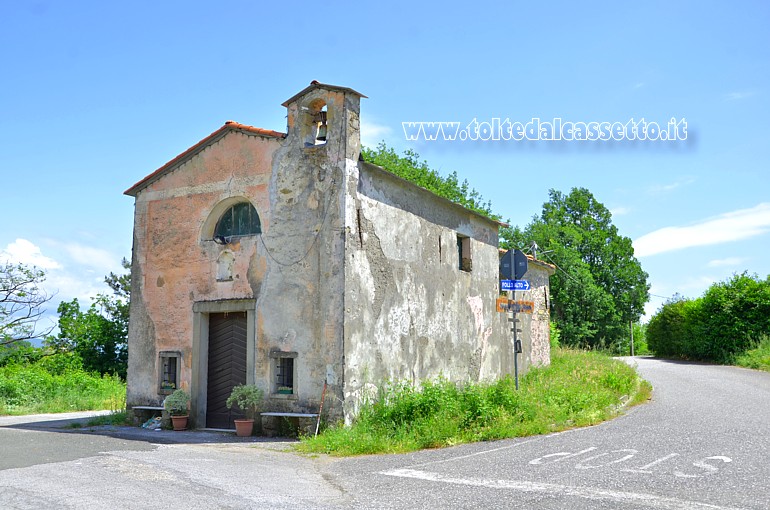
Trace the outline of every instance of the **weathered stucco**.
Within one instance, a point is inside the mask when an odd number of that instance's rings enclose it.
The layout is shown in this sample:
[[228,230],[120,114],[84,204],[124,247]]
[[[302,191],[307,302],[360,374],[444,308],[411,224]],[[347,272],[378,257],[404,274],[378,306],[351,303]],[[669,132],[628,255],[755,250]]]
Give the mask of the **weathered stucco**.
[[[436,196],[377,167],[360,161],[359,102],[361,95],[349,89],[314,84],[286,102],[289,129],[286,135],[230,123],[126,192],[135,197],[135,215],[127,405],[159,404],[159,352],[181,352],[180,383],[192,393],[192,418],[196,427],[206,426],[208,314],[247,311],[247,381],[259,385],[268,396],[264,408],[273,411],[317,412],[325,380],[328,384],[325,412],[332,419],[352,416],[362,391],[387,379],[416,381],[441,375],[460,382],[492,379],[513,371],[512,342],[506,315],[496,312],[495,299],[498,295],[498,224]],[[519,368],[548,362],[547,268],[530,263],[531,297],[536,303],[531,338],[526,334]],[[223,212],[239,201],[251,202],[259,216],[263,233],[214,242],[214,229]],[[274,361],[281,353],[295,357],[295,394],[276,395]],[[324,106],[329,131],[325,143],[316,145],[313,119]],[[467,272],[458,265],[458,235],[469,238],[472,267]]]
[[[459,382],[495,379],[514,372],[512,335],[507,314],[496,311],[499,271],[498,224],[436,196],[373,165],[362,163],[354,173],[357,185],[347,200],[345,291],[345,354],[346,368],[345,401],[348,416],[354,414],[359,398],[384,380],[417,382],[427,378],[443,377]],[[522,314],[525,348],[519,359],[519,372],[524,373],[532,363],[547,364],[549,359],[547,326],[548,314],[542,299],[548,283],[548,272],[534,264],[527,277],[532,278],[533,290],[516,298],[537,300],[533,317]],[[472,267],[469,272],[459,268],[457,235],[470,237]],[[535,338],[539,345],[532,349],[530,338]],[[542,319],[546,321],[545,336],[541,327]]]

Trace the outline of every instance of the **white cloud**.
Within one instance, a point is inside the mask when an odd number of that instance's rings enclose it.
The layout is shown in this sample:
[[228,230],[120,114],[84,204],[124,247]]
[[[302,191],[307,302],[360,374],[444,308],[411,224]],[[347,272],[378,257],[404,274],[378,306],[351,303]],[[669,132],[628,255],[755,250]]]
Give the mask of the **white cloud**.
[[610,209],[610,212],[613,217],[624,215],[625,215],[631,212],[631,208],[627,207],[620,206],[615,208]]
[[6,248],[0,251],[0,262],[21,263],[26,265],[48,270],[61,268],[61,265],[55,260],[42,254],[40,247],[25,239],[19,238],[13,242],[8,244]]
[[741,100],[755,95],[755,91],[736,91],[728,93],[724,96],[725,100],[730,101]]
[[663,228],[644,235],[634,241],[635,255],[641,257],[678,250],[691,247],[719,244],[753,237],[770,232],[770,203],[761,203],[755,207],[726,213],[689,226],[680,227],[676,226]]
[[736,257],[730,257],[723,259],[718,259],[712,260],[707,263],[707,267],[713,268],[720,267],[732,267],[739,266],[747,260],[746,258]]
[[363,120],[362,120],[360,124],[361,143],[365,146],[373,148],[387,136],[392,132],[391,128],[387,126],[377,124]]
[[672,183],[660,185],[654,185],[649,188],[650,193],[655,194],[661,194],[670,192],[680,187],[694,183],[695,179],[692,177],[683,177]]
[[55,296],[49,307],[55,310],[59,302],[77,297],[84,304],[90,303],[90,298],[109,290],[102,280],[111,271],[122,272],[120,258],[103,249],[84,245],[74,242],[65,243],[53,240],[46,240],[47,252],[53,252],[52,256],[44,255],[40,247],[27,239],[17,239],[0,252],[0,262],[22,263],[29,266],[34,266],[45,271],[47,277],[41,286],[49,296]]
[[80,265],[87,266],[105,273],[117,270],[120,266],[115,256],[109,252],[105,250],[75,243],[69,243],[62,246],[69,255],[73,261]]

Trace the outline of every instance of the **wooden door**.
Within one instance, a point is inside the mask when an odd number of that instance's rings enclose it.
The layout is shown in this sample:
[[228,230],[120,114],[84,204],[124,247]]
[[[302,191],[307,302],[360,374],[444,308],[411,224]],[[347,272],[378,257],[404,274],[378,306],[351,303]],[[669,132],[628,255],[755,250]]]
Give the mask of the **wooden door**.
[[209,314],[208,378],[207,387],[207,403],[206,426],[212,428],[234,429],[233,419],[243,417],[238,411],[231,411],[226,405],[226,401],[235,385],[246,383],[247,327],[246,312],[231,312]]

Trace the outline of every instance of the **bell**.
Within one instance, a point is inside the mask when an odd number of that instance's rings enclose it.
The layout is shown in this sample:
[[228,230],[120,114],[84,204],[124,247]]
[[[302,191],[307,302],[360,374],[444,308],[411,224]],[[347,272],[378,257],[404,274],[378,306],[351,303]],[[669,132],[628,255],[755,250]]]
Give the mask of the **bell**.
[[325,142],[327,138],[327,125],[324,121],[318,128],[318,130],[316,140]]
[[316,124],[317,122],[317,127],[316,142],[325,142],[327,137],[327,111],[320,111],[314,115],[313,119]]

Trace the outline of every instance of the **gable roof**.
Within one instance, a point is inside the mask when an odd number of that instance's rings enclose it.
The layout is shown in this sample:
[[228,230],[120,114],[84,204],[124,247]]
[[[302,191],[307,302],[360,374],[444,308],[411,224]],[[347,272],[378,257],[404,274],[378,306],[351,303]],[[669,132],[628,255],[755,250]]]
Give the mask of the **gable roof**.
[[267,138],[282,139],[286,137],[286,133],[281,133],[276,131],[259,128],[253,126],[241,124],[234,121],[227,121],[223,126],[182,153],[158,169],[135,184],[123,193],[135,197],[138,193],[151,184],[159,179],[168,172],[189,160],[199,152],[208,146],[216,142],[222,138],[228,133],[234,131],[246,134],[262,136]]
[[310,85],[287,100],[281,105],[286,107],[299,97],[313,90],[318,88],[355,94],[362,98],[366,98],[368,97],[350,88],[321,83],[315,80],[313,80]]

